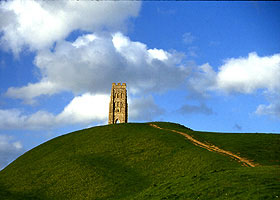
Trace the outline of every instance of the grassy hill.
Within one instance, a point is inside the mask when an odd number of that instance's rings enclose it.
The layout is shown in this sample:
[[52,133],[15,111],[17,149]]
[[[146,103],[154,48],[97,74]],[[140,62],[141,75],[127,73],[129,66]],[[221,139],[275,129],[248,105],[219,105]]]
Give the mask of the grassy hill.
[[[20,157],[0,172],[0,199],[96,199],[100,200],[105,199],[208,199],[280,199],[280,152],[279,148],[280,140],[280,135],[274,134],[227,134],[196,132],[177,124],[161,122],[156,124],[165,130],[157,129],[146,123],[140,124],[132,123],[111,125],[95,127],[60,136],[34,148]],[[184,132],[201,141],[213,144],[261,164],[257,167],[244,167],[238,162],[225,155],[208,151],[193,144],[183,136],[167,130],[166,129],[176,130]]]

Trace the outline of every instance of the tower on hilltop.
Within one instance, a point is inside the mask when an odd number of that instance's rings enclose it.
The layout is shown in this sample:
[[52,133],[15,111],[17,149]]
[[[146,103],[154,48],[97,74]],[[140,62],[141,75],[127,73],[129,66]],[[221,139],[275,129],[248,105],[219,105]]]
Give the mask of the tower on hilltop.
[[110,102],[109,109],[109,117],[108,124],[125,123],[127,123],[128,115],[127,93],[126,87],[126,83],[120,84],[122,83],[118,83],[117,86],[114,82],[112,85]]

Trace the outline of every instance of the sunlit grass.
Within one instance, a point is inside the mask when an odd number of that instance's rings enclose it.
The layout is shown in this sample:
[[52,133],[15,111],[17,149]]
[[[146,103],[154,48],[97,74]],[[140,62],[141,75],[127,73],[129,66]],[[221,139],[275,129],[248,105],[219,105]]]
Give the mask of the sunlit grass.
[[0,172],[0,199],[143,199],[275,199],[279,196],[280,186],[279,154],[279,149],[276,143],[280,139],[279,135],[272,135],[260,134],[256,136],[249,134],[223,134],[195,132],[180,125],[171,123],[156,123],[160,126],[169,129],[174,129],[186,132],[201,140],[209,142],[223,148],[237,153],[261,164],[261,166],[253,168],[246,168],[236,161],[226,156],[205,150],[192,144],[182,136],[166,130],[161,130],[151,127],[148,123],[142,124],[130,123],[96,127],[79,131],[58,137],[43,144],[26,153]]

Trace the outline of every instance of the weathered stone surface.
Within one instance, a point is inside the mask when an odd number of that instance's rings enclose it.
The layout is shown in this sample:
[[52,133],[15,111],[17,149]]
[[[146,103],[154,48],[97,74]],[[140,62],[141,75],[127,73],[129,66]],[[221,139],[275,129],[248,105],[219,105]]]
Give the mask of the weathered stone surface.
[[111,94],[111,96],[109,108],[109,117],[108,124],[123,123],[127,123],[128,115],[127,93],[126,87],[126,83],[120,84],[122,83],[118,83],[117,86],[114,82],[112,85]]

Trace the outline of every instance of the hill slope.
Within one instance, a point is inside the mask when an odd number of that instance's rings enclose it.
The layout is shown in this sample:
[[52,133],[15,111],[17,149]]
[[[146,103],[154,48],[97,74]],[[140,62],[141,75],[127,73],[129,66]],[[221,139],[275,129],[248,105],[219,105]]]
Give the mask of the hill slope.
[[[176,124],[168,123],[153,123],[164,129],[158,129],[146,124],[136,124],[130,123],[95,127],[79,131],[58,137],[39,146],[24,154],[0,172],[0,199],[277,199],[280,195],[279,144],[280,135],[260,134],[253,138],[251,134],[221,134],[196,132]],[[169,129],[185,132],[200,141],[209,142],[261,164],[257,167],[244,167],[238,162],[227,156],[198,147],[181,135],[165,129]],[[269,151],[264,149],[269,145]]]

